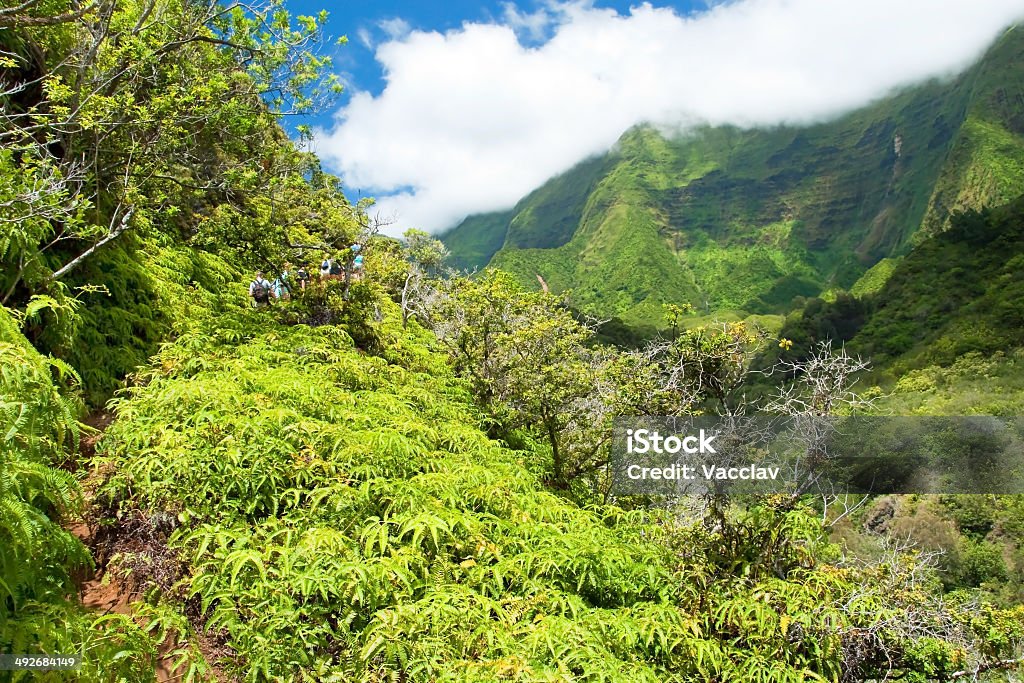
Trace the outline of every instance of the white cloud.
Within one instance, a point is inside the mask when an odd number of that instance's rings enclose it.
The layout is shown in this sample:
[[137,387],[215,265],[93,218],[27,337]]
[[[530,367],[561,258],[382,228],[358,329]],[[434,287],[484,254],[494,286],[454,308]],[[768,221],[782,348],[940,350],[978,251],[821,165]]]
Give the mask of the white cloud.
[[408,22],[401,18],[396,17],[379,21],[377,25],[387,36],[392,41],[400,40],[407,36],[412,30]]
[[[375,53],[386,74],[386,87],[379,96],[357,92],[339,113],[333,130],[319,132],[317,149],[348,187],[374,192],[384,213],[398,213],[401,228],[445,229],[470,213],[507,208],[547,179],[592,154],[607,150],[629,126],[646,121],[669,125],[695,121],[755,126],[820,120],[864,104],[900,86],[960,70],[979,55],[1006,25],[1024,16],[1023,0],[738,0],[690,17],[644,3],[624,15],[585,3],[553,4],[531,16],[507,7],[502,23],[468,23],[449,33],[397,30]],[[515,32],[548,31],[552,36],[540,46],[525,47]]]
[[543,7],[532,13],[521,12],[513,2],[504,2],[503,7],[503,23],[513,29],[519,35],[535,42],[547,37],[547,32],[556,19],[548,9]]
[[356,31],[357,38],[361,44],[369,50],[373,50],[373,40],[370,31],[363,26]]
[[[373,28],[379,32],[384,34],[385,41],[399,41],[407,36],[412,30],[411,25],[405,20],[399,17],[395,17],[378,21],[374,24]],[[356,36],[360,43],[368,50],[373,50],[377,42],[371,29],[364,26],[357,29]]]

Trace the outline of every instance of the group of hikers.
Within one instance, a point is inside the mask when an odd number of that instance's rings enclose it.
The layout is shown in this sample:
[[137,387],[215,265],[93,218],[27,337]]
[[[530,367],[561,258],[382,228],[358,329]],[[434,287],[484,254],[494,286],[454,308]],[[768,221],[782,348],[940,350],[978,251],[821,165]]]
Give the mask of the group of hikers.
[[[249,296],[256,308],[269,306],[272,300],[290,300],[294,285],[298,286],[299,291],[304,291],[311,280],[308,264],[304,264],[295,272],[293,285],[291,262],[286,262],[278,277],[272,281],[268,280],[264,271],[258,271],[255,278],[249,285]],[[347,275],[352,279],[360,279],[363,263],[362,246],[354,243],[348,250],[346,259],[328,257],[320,265],[318,274],[321,279],[342,279]]]

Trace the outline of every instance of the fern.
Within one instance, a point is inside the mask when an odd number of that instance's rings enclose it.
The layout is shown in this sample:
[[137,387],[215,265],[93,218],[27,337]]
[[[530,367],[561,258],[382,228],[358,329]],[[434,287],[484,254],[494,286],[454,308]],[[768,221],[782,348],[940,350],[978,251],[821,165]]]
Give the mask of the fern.
[[[169,542],[188,565],[180,590],[197,607],[207,628],[225,633],[239,676],[248,680],[551,681],[837,680],[843,663],[842,633],[876,623],[882,612],[895,623],[909,604],[885,604],[883,587],[864,593],[865,572],[820,568],[810,561],[819,553],[821,525],[804,510],[752,509],[731,518],[730,532],[742,541],[663,513],[598,506],[584,509],[550,492],[522,464],[523,455],[489,439],[459,380],[441,363],[430,373],[392,368],[383,358],[361,354],[328,326],[310,330],[298,326],[232,335],[200,326],[163,348],[139,380],[114,403],[119,417],[108,431],[96,461],[111,472],[100,493],[115,509],[173,510],[183,522]],[[386,307],[377,342],[401,344],[397,312]],[[782,624],[800,623],[806,641],[791,643]]]
[[[78,676],[83,680],[100,680],[102,676],[143,681],[152,669],[155,650],[149,640],[130,619],[116,615],[95,619],[67,597],[75,592],[73,577],[92,568],[92,558],[80,541],[59,525],[83,512],[82,493],[75,476],[52,465],[65,460],[78,443],[80,402],[73,392],[80,378],[66,363],[39,355],[20,336],[7,309],[0,309],[0,549],[0,652],[50,653],[83,653],[84,661]],[[54,301],[44,298],[31,301],[29,315],[54,306]],[[14,672],[14,680],[24,680],[28,672]]]

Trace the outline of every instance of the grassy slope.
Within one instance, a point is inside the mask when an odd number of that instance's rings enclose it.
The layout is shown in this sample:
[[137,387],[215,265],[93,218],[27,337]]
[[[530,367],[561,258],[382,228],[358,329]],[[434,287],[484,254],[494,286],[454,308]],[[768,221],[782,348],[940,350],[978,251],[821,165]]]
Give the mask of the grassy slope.
[[[492,217],[468,218],[448,244],[457,255],[476,224],[492,246],[503,241],[491,264],[516,272],[523,282],[535,286],[538,272],[557,290],[572,289],[576,306],[601,315],[618,315],[631,322],[658,322],[661,303],[687,301],[704,311],[727,309],[759,313],[788,311],[795,296],[812,296],[836,287],[848,288],[878,260],[904,253],[913,234],[949,206],[976,206],[1003,198],[1024,182],[1019,131],[1024,115],[1024,41],[1019,30],[1008,33],[978,65],[950,83],[931,82],[884,99],[832,122],[801,128],[784,127],[745,131],[732,128],[703,129],[670,141],[648,127],[629,131],[599,167],[602,174],[576,215],[576,233],[565,243],[566,209],[577,204],[575,192],[592,184],[593,164],[573,170],[524,199],[496,231],[487,233]],[[539,244],[542,228],[553,244]],[[566,193],[563,202],[553,201],[558,192]]]
[[907,372],[896,382],[891,391],[877,402],[879,412],[898,415],[992,415],[1012,417],[1024,414],[1024,347],[1007,352],[1000,351],[990,354],[969,351],[947,367],[932,365]]
[[659,136],[639,130],[636,135],[622,141],[616,153],[616,162],[590,194],[582,210],[579,228],[568,243],[554,249],[525,249],[505,248],[495,256],[492,264],[518,275],[524,284],[536,285],[536,274],[541,274],[554,291],[573,290],[572,303],[586,312],[618,316],[633,323],[660,318],[661,304],[689,299],[697,295],[691,275],[678,267],[675,256],[666,249],[661,235],[666,218],[653,208],[650,173],[658,167],[657,160],[667,154],[667,146]]

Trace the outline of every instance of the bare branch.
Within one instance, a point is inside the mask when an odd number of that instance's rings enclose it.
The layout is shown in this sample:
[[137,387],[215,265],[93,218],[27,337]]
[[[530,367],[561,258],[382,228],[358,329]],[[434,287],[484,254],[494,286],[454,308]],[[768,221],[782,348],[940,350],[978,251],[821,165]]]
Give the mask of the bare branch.
[[25,11],[38,4],[41,0],[28,0],[19,5],[13,6],[6,8],[0,8],[0,16],[15,14]]
[[58,280],[103,246],[119,236],[128,228],[128,223],[134,210],[129,209],[122,218],[120,224],[109,232],[104,238],[99,241],[56,271],[48,278],[51,280]]
[[1005,670],[1024,666],[1024,657],[1021,658],[997,660],[980,664],[972,670],[963,670],[952,673],[949,677],[950,680],[956,680],[970,676],[972,679],[977,680],[980,674],[988,671],[999,670]]

